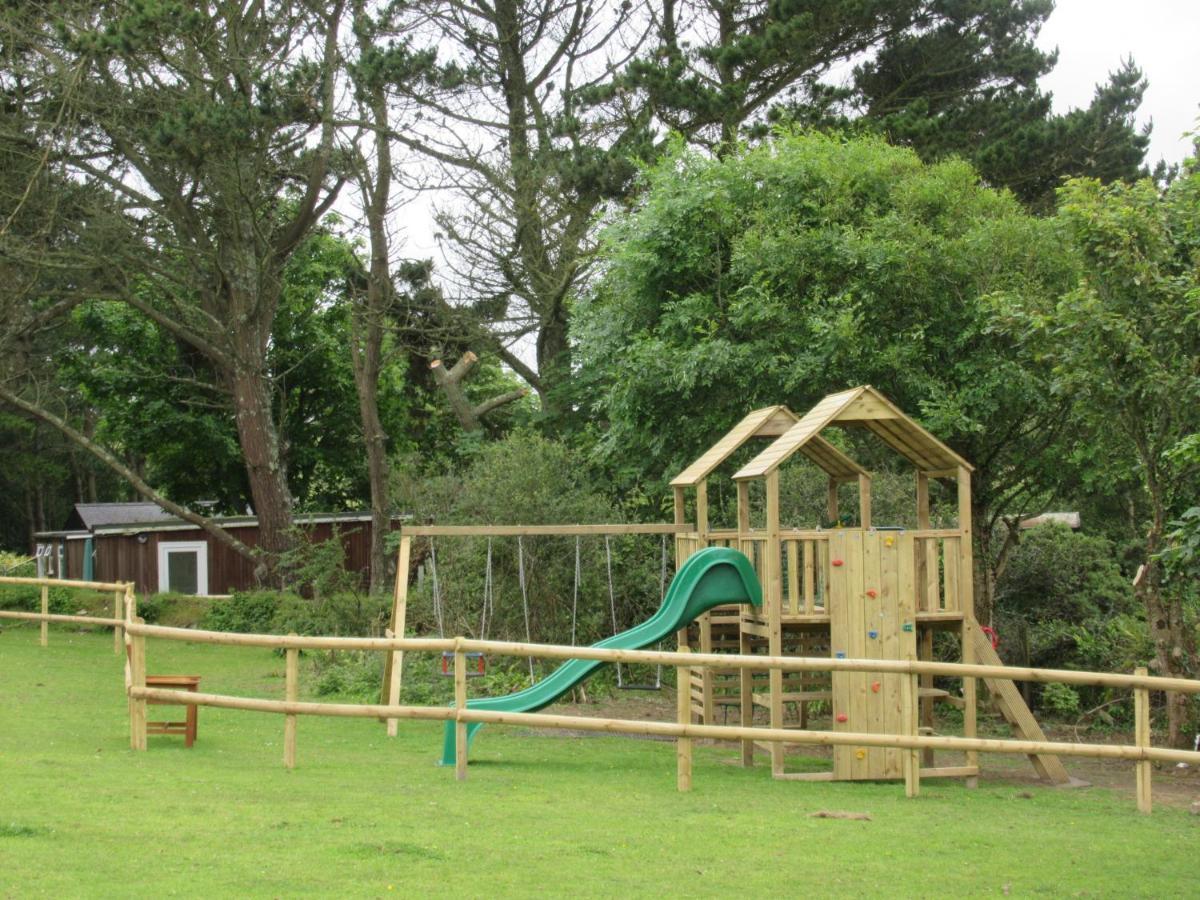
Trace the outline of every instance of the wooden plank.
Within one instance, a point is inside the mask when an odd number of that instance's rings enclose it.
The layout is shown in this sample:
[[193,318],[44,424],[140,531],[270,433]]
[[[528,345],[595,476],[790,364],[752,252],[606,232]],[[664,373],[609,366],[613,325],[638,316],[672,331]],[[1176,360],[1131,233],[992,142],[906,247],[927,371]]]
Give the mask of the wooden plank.
[[[923,674],[920,678],[922,700],[920,704],[920,727],[927,728],[931,733],[934,728],[934,713],[932,695],[926,693],[933,690],[933,675]],[[933,654],[933,630],[929,628],[920,628],[918,659],[927,660],[932,660]],[[922,762],[924,767],[931,767],[935,765],[934,750],[924,750]]]
[[[889,599],[883,590],[882,575],[881,545],[877,534],[861,531],[858,538],[862,548],[862,589],[848,599],[861,610],[859,624],[863,649],[860,658],[877,659],[887,658],[883,614]],[[855,728],[873,733],[888,733],[888,723],[886,693],[888,676],[873,676],[868,673],[858,673],[860,695],[863,701],[865,726],[858,724]],[[885,778],[889,751],[885,748],[872,748],[867,750],[865,757],[865,773],[862,777]],[[879,685],[879,691],[874,690],[875,683]]]
[[[391,636],[402,638],[405,636],[408,583],[412,538],[402,534],[399,547],[390,628]],[[384,702],[391,706],[398,705],[402,687],[403,651],[398,649],[385,654],[384,691]],[[386,732],[389,737],[395,737],[398,732],[398,720],[392,719],[386,722]]]
[[815,590],[816,582],[815,559],[815,546],[813,541],[803,540],[804,587],[803,606],[803,612],[808,615],[815,613]]
[[648,534],[671,534],[696,531],[693,524],[659,523],[630,524],[626,523],[606,524],[544,525],[406,525],[402,527],[402,534],[410,536],[482,537],[487,536],[570,536]]
[[[846,590],[844,602],[847,609],[848,652],[852,658],[863,659],[869,656],[867,645],[865,607],[863,602],[865,566],[863,549],[863,532],[849,529],[846,533],[846,554],[843,567],[846,571]],[[851,732],[871,733],[867,696],[869,674],[859,671],[850,673],[850,704],[848,728]],[[869,751],[860,756],[858,747],[851,754],[851,777],[856,779],[871,778]]]
[[795,540],[786,541],[788,586],[788,609],[793,614],[800,614],[806,610],[801,596],[800,553],[800,542]]
[[[964,615],[963,662],[968,664],[975,661],[980,639],[990,646],[974,617],[973,592],[973,535],[970,467],[960,464],[957,479],[958,524],[961,535],[958,561],[960,572],[959,583],[960,589],[959,606]],[[964,737],[974,737],[976,733],[977,705],[977,686],[975,678],[967,676],[963,680],[963,709]],[[978,766],[978,752],[968,751],[966,755],[966,766]],[[978,779],[973,777],[966,780],[967,787],[977,787]],[[955,561],[947,556],[944,565],[953,565]],[[1026,707],[1022,699],[1021,708]],[[1014,689],[1010,681],[1009,687]]]
[[793,426],[737,472],[733,476],[735,480],[763,477],[776,468],[834,419],[841,410],[863,388],[859,388],[836,395],[829,395],[811,409]]
[[961,561],[961,538],[944,538],[942,542],[943,550],[942,556],[945,562],[943,566],[943,611],[961,611],[960,575]]
[[[985,678],[985,683],[989,691],[996,700],[1002,714],[1019,737],[1038,742],[1045,742],[1046,738],[1040,726],[1025,703],[1024,698],[1011,680],[1000,678]],[[1070,777],[1056,756],[1036,755],[1030,755],[1030,760],[1040,777],[1053,784],[1070,784]],[[975,626],[969,631],[972,642],[971,660],[978,659],[987,666],[1003,666],[1002,662],[988,638],[971,618],[970,623]],[[964,719],[967,712],[964,707]]]
[[[1136,688],[1134,692],[1135,720],[1135,744],[1140,748],[1150,748],[1151,742],[1149,692],[1143,688]],[[1149,759],[1135,763],[1137,808],[1140,813],[1149,815],[1152,811],[1152,771]],[[1135,669],[1135,675],[1148,676],[1148,668],[1139,667]]]
[[[891,533],[875,533],[867,536],[875,545],[879,563],[879,615],[877,625],[880,635],[880,659],[904,659],[901,623],[907,618],[901,611],[902,596],[900,586],[900,546],[897,540],[898,535]],[[889,676],[873,679],[868,676],[873,685],[876,681],[880,684],[879,700],[883,707],[882,728],[885,733],[904,733],[904,718],[901,695],[904,676]],[[898,778],[904,775],[904,754],[898,750],[885,750],[883,762],[885,777]]]
[[[837,531],[832,534],[827,546],[830,557],[829,581],[825,598],[826,608],[830,615],[830,656],[835,659],[840,657],[851,658],[846,596],[847,586],[845,559],[847,554],[847,532]],[[834,671],[831,678],[833,723],[831,727],[836,732],[848,732],[854,730],[850,721],[852,692],[851,673]],[[836,780],[850,779],[853,775],[852,766],[853,754],[836,747],[833,754],[834,765],[833,770]],[[841,565],[832,565],[833,560],[839,560]],[[843,715],[847,721],[838,721]]]
[[935,538],[928,538],[923,540],[926,566],[926,575],[924,589],[925,610],[932,612],[942,611],[940,588],[941,574],[940,541]]

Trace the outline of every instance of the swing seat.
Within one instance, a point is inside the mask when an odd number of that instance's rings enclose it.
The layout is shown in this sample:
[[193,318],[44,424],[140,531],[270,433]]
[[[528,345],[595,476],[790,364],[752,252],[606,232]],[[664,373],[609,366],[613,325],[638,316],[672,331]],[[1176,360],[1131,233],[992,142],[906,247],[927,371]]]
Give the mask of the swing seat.
[[[467,671],[467,678],[473,678],[481,677],[486,674],[486,661],[482,652],[473,652],[463,654],[468,660]],[[441,663],[441,675],[450,677],[454,675],[453,667],[454,651],[443,651]]]
[[619,690],[640,691],[660,691],[662,685],[650,683],[639,683],[635,684],[623,684],[619,686]]

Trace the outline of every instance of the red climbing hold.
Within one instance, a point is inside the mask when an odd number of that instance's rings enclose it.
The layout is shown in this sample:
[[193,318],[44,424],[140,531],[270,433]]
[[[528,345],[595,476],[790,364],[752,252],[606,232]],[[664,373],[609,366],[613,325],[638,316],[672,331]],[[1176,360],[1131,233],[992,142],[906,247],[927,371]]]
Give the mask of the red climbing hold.
[[831,565],[835,567],[841,567],[843,564],[843,560],[839,559],[831,559]]
[[871,688],[872,692],[877,693],[880,691],[881,685],[880,681],[875,681],[871,683]]
[[876,589],[871,588],[866,590],[865,592],[867,596],[873,599],[877,597],[878,593]]
[[848,716],[844,713],[838,713],[836,716],[836,721],[840,723],[844,723],[848,721]]

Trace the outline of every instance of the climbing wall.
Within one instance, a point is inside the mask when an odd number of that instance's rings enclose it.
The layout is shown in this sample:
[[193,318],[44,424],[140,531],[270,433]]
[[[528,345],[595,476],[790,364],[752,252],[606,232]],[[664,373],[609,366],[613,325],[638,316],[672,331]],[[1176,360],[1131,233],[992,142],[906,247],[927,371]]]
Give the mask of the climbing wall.
[[[915,598],[915,558],[913,537],[903,532],[866,532],[854,529],[834,531],[830,537],[830,579],[827,606],[831,615],[830,650],[833,657],[868,659],[916,659]],[[834,672],[832,678],[833,728],[839,732],[894,734],[906,733],[902,716],[901,681],[904,676],[874,673]],[[900,749],[838,746],[834,748],[834,778],[839,780],[888,779],[904,777]]]

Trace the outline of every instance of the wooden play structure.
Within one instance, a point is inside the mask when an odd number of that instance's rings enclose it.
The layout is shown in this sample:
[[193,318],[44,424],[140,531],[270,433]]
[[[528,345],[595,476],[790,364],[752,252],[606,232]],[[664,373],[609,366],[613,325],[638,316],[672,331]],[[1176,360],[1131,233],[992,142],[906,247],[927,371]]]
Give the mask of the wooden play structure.
[[[672,481],[676,523],[683,528],[693,514],[694,530],[676,534],[677,563],[705,546],[737,547],[751,560],[763,586],[763,608],[723,607],[706,614],[680,638],[681,650],[876,660],[932,660],[935,632],[955,635],[962,664],[1003,664],[974,617],[971,518],[971,465],[868,385],[826,396],[802,417],[780,405],[752,411]],[[834,670],[830,676],[787,676],[777,668],[757,677],[749,670],[694,669],[690,688],[692,717],[700,723],[715,724],[736,708],[743,728],[754,724],[756,707],[765,709],[771,729],[785,728],[785,707],[798,710],[797,729],[806,729],[810,704],[828,704],[836,731],[861,734],[934,734],[934,701],[948,702],[961,710],[964,737],[976,737],[977,679],[964,676],[959,693],[935,687],[932,676],[923,676],[919,688],[919,724],[905,721],[902,675]],[[831,429],[862,429],[872,434],[915,467],[916,529],[872,526],[871,473],[824,436]],[[830,772],[785,772],[783,742],[762,743],[777,778],[813,780],[897,779],[903,777],[902,751],[880,747],[835,745]],[[825,519],[833,527],[785,528],[780,493],[780,471],[799,455],[829,478]],[[733,529],[709,528],[708,480],[740,447],[757,439],[771,442],[732,476],[737,488],[737,523]],[[1020,738],[1044,743],[1045,735],[1010,680],[984,679],[998,707]],[[941,479],[956,486],[958,523],[952,528],[931,527],[930,482]],[[978,773],[977,753],[967,751],[963,765],[935,766],[932,750],[925,750],[921,777],[964,776],[972,785]],[[1071,780],[1056,756],[1034,753],[1029,756],[1042,779],[1062,785]],[[858,516],[839,517],[839,485],[857,484]],[[742,741],[742,764],[752,764],[756,742]]]

